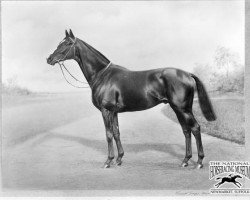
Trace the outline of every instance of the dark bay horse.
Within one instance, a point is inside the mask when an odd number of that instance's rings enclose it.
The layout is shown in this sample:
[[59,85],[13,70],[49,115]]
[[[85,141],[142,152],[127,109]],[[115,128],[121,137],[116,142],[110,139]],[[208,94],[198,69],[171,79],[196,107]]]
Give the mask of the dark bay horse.
[[215,187],[219,188],[218,187],[226,182],[232,183],[236,185],[236,186],[240,188],[241,185],[242,187],[241,183],[240,183],[237,181],[235,180],[238,178],[242,178],[241,176],[237,175],[232,176],[232,174],[231,174],[227,177],[222,177],[224,178],[220,177],[215,180],[220,180],[221,178],[221,181],[216,184],[215,183]]
[[142,71],[132,71],[118,65],[113,64],[105,56],[85,42],[75,37],[70,29],[69,34],[66,30],[66,36],[47,60],[48,64],[53,65],[73,58],[79,65],[92,91],[92,101],[95,107],[101,111],[106,129],[106,137],[108,145],[108,158],[104,165],[105,168],[108,168],[114,158],[113,137],[117,145],[118,155],[116,162],[117,165],[121,165],[124,152],[120,139],[120,135],[118,121],[118,113],[131,111],[139,111],[151,108],[161,103],[168,103],[176,114],[184,134],[186,143],[186,154],[182,164],[183,168],[188,165],[188,160],[192,157],[191,138],[191,131],[196,139],[198,154],[197,168],[202,168],[202,162],[204,155],[200,131],[200,127],[195,118],[192,112],[192,108],[194,93],[197,88],[200,107],[205,117],[208,121],[214,121],[216,117],[207,93],[202,83],[199,78],[192,74],[175,68],[165,68]]

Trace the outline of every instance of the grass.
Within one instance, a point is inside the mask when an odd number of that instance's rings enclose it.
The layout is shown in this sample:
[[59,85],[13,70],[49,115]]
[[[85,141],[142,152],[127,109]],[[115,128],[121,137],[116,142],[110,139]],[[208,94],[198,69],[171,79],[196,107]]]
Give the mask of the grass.
[[[198,101],[194,101],[193,110],[194,115],[198,122],[201,126],[201,130],[202,132],[216,137],[234,142],[240,144],[245,144],[245,140],[244,121],[245,121],[244,114],[244,99],[213,99],[212,102],[217,116],[217,120],[212,122],[208,122],[204,117],[198,104]],[[167,105],[163,110],[163,113],[169,118],[178,123],[178,121],[171,107]]]

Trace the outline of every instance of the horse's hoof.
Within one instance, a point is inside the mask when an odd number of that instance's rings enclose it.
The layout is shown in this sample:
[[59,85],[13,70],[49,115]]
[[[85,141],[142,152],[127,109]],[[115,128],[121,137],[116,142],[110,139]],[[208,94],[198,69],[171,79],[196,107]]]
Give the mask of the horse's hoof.
[[203,164],[197,164],[196,169],[200,169],[203,168]]
[[102,168],[105,169],[106,168],[110,168],[110,164],[107,164],[105,163]]
[[121,159],[120,161],[116,161],[115,165],[117,166],[121,166],[122,162]]
[[181,167],[187,167],[188,165],[188,163],[187,162],[183,162],[181,165]]

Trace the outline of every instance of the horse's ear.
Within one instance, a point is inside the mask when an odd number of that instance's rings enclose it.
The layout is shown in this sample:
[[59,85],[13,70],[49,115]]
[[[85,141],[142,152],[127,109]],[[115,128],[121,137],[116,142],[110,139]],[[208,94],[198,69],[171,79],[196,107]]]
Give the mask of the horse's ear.
[[69,34],[72,39],[75,39],[75,37],[71,29],[70,28],[70,33]]
[[65,30],[66,39],[67,38],[69,37],[69,34],[67,30]]

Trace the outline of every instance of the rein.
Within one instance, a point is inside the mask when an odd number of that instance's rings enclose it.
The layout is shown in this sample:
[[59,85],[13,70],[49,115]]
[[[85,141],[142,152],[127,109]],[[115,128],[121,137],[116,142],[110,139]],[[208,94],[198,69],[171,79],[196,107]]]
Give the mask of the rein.
[[[60,66],[61,71],[63,75],[63,76],[67,83],[76,88],[89,88],[89,86],[78,86],[74,85],[68,81],[63,70],[63,69],[64,68],[70,75],[72,77],[77,81],[81,83],[88,84],[85,82],[80,81],[73,76],[68,70],[62,62],[62,64],[58,62],[58,63]],[[61,67],[63,66],[63,68]]]
[[[73,46],[74,46],[74,58],[75,56],[75,47],[74,45],[76,41],[76,39],[73,41],[72,39],[73,43],[70,48],[69,50],[62,59],[57,60],[57,62],[59,65],[64,78],[65,79],[67,83],[76,88],[89,88],[89,86],[79,86],[74,85],[68,81],[63,70],[63,67],[71,77],[78,82],[83,84],[87,84],[88,85],[88,83],[83,81],[78,80],[78,79],[71,74],[69,70],[65,67],[64,62],[64,60],[70,51]],[[111,65],[111,61],[104,69],[103,72]]]

